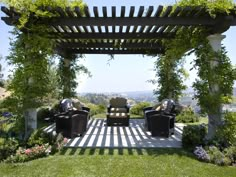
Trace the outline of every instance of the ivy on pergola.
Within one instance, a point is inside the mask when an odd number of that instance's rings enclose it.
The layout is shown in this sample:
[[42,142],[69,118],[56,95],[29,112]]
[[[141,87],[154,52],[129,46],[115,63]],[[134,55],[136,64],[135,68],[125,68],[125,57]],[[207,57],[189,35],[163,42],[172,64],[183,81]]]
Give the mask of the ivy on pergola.
[[[30,33],[32,31],[26,26],[30,26],[30,23],[37,24],[43,24],[49,26],[48,36],[56,42],[56,51],[62,56],[66,53],[75,54],[79,53],[80,54],[165,54],[166,48],[162,40],[163,39],[174,39],[179,29],[193,29],[196,27],[206,27],[208,35],[226,31],[231,26],[236,26],[236,7],[229,13],[220,13],[213,17],[209,15],[206,8],[198,6],[188,7],[169,6],[165,8],[161,6],[156,7],[150,6],[146,9],[143,5],[136,10],[134,6],[131,6],[129,10],[123,5],[119,10],[115,6],[108,10],[108,8],[103,6],[101,11],[96,7],[91,8],[85,7],[83,14],[79,7],[72,8],[68,7],[64,9],[60,7],[54,8],[48,6],[39,8],[44,12],[50,12],[56,15],[53,17],[39,17],[32,13],[25,27],[21,29],[24,32]],[[17,10],[12,7],[1,7],[1,9],[7,16],[1,18],[7,25],[18,25],[21,14]]]

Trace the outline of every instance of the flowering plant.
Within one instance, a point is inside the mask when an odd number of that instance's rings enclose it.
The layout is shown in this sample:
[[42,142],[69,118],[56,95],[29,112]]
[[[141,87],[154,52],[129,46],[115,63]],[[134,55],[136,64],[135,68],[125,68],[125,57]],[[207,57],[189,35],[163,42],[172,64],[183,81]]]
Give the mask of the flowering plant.
[[202,146],[196,146],[194,152],[194,153],[199,160],[201,160],[209,162],[210,160],[210,156],[209,155]]
[[38,158],[48,156],[50,154],[51,150],[51,146],[47,143],[48,144],[38,145],[33,146],[35,147],[24,149],[26,148],[19,147],[14,156],[10,156],[10,157],[6,159],[6,162],[24,162]]

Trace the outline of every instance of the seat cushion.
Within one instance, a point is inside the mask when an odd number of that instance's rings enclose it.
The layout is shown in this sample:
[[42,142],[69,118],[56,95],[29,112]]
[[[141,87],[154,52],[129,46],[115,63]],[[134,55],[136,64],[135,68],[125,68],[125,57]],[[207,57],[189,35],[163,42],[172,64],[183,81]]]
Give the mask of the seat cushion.
[[109,116],[111,118],[127,118],[128,116],[128,114],[126,113],[110,113]]
[[127,111],[127,109],[125,108],[111,108],[111,111],[109,112],[114,113],[126,113]]

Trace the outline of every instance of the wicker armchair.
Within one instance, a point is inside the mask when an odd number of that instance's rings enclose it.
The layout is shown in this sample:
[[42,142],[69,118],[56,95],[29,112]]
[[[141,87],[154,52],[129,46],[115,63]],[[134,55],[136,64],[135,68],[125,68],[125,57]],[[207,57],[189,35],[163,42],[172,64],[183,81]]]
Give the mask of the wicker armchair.
[[159,104],[158,106],[154,107],[148,107],[143,109],[144,113],[145,125],[146,130],[151,132],[152,134],[152,136],[161,136],[168,137],[172,134],[174,134],[175,120],[175,114],[173,113],[175,108],[175,105],[173,101],[171,100],[165,100],[165,103],[166,105]]
[[56,116],[56,132],[59,133],[61,132],[65,137],[73,138],[77,136],[82,136],[87,130],[88,121],[89,117],[89,112],[87,111],[80,110],[76,110],[74,111],[70,111],[65,113],[61,113]]
[[107,108],[107,125],[109,126],[116,125],[129,126],[129,121],[130,117],[129,112],[130,107],[129,106],[127,103],[127,99],[120,97],[115,97],[117,98],[113,98],[110,100],[110,104]]

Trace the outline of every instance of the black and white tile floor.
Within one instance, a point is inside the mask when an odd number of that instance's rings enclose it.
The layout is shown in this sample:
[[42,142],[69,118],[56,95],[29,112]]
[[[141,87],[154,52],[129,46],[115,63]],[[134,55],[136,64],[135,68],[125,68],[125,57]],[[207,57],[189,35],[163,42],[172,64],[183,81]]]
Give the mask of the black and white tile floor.
[[[77,137],[72,139],[68,139],[68,143],[64,146],[69,147],[77,147],[84,148],[88,147],[93,148],[156,148],[166,148],[168,147],[179,148],[183,145],[181,141],[182,137],[183,124],[175,123],[175,131],[174,135],[173,135],[168,138],[156,137],[152,137],[150,132],[145,131],[144,126],[144,119],[130,119],[130,127],[114,126],[106,126],[106,119],[91,119],[88,124],[88,129],[86,133],[81,137]],[[44,129],[49,133],[55,131],[55,123]]]

